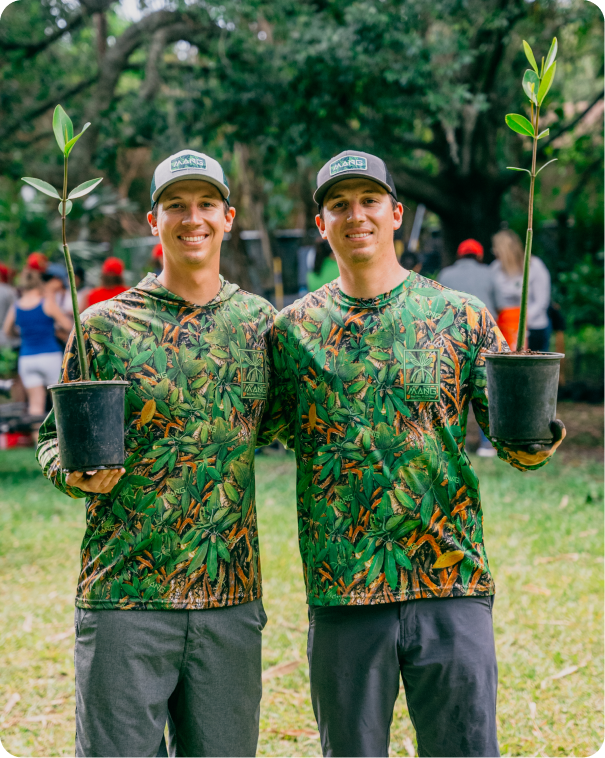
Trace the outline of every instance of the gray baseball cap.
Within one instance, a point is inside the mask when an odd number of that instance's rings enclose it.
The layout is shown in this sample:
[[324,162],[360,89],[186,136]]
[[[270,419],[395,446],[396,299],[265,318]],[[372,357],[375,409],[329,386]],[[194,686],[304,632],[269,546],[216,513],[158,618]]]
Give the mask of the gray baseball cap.
[[150,195],[152,207],[158,199],[162,191],[168,186],[179,181],[193,179],[203,180],[217,187],[226,201],[229,197],[230,192],[226,176],[219,162],[209,156],[193,150],[185,149],[167,158],[156,167],[152,178]]
[[352,150],[346,150],[331,159],[319,170],[317,177],[317,188],[313,197],[316,203],[321,206],[328,190],[335,184],[343,180],[353,178],[366,178],[376,182],[385,189],[397,200],[397,196],[394,181],[383,160],[373,155],[364,152]]

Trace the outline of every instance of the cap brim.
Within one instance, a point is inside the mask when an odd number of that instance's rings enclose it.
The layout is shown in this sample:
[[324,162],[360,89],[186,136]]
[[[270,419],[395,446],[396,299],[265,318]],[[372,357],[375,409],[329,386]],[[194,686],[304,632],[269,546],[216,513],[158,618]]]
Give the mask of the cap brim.
[[321,205],[325,196],[329,189],[337,183],[348,179],[357,178],[367,179],[383,187],[389,194],[393,194],[393,189],[387,184],[374,177],[368,176],[368,172],[362,172],[350,171],[331,178],[314,191],[313,200],[319,205]]
[[205,174],[187,174],[172,178],[155,189],[152,195],[152,200],[155,204],[159,198],[161,194],[166,188],[172,184],[183,181],[194,180],[204,181],[217,187],[225,200],[228,200],[230,192],[228,187],[216,179]]

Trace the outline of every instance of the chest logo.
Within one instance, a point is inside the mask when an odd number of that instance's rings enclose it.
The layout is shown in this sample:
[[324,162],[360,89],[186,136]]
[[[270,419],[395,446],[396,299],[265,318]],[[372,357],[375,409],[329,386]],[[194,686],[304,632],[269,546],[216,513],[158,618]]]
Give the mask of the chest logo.
[[267,395],[267,369],[264,350],[256,349],[240,349],[240,365],[241,377],[242,397],[252,399],[266,399]]
[[440,400],[440,349],[405,349],[404,354],[404,388],[406,401],[426,402],[430,401],[435,402]]

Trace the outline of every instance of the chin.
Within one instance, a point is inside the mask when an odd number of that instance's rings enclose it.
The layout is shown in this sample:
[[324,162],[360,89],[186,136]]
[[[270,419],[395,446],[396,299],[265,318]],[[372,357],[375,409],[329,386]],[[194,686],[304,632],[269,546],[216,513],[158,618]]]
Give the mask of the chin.
[[371,250],[357,250],[350,253],[348,257],[351,262],[356,263],[360,263],[367,262],[371,261],[374,256],[375,251]]

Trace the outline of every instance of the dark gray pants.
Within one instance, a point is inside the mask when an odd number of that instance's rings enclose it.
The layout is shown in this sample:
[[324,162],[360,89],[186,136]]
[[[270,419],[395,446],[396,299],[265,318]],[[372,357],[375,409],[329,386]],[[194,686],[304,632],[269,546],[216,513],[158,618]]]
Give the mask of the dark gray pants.
[[324,756],[387,756],[394,706],[398,695],[400,673],[403,680],[410,717],[416,731],[419,755],[441,757],[499,756],[496,729],[497,668],[492,623],[493,596],[463,598],[431,599],[370,606],[311,607],[308,646],[312,703],[319,728]]
[[261,600],[232,607],[191,611],[75,610],[76,736],[76,756],[96,756],[157,756],[169,715],[176,729],[176,756],[255,756],[258,738],[261,691],[261,638],[266,619]]

